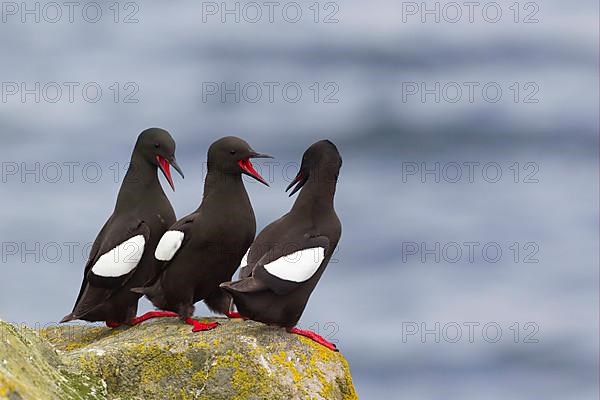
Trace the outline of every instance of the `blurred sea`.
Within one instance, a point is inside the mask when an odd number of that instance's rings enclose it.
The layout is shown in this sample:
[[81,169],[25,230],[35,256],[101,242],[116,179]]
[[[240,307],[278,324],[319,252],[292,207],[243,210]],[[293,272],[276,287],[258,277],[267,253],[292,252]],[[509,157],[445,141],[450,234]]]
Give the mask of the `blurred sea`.
[[[329,138],[337,144],[344,160],[335,204],[345,229],[338,251],[310,301],[300,325],[335,339],[348,359],[360,399],[590,399],[598,397],[599,212],[598,139],[598,2],[586,0],[574,3],[547,0],[538,3],[537,24],[514,23],[509,2],[498,2],[506,16],[499,22],[421,22],[419,16],[408,16],[403,23],[403,1],[338,1],[337,24],[314,23],[307,3],[301,3],[305,18],[298,22],[221,23],[219,15],[202,20],[202,2],[139,3],[138,24],[113,23],[111,13],[99,22],[23,23],[13,16],[0,24],[0,70],[3,83],[96,82],[104,91],[98,103],[64,99],[54,103],[10,96],[0,103],[2,179],[0,316],[6,321],[34,324],[54,323],[70,310],[79,288],[84,261],[82,245],[91,242],[110,213],[137,133],[149,126],[168,128],[178,143],[177,157],[187,179],[175,179],[177,191],[167,193],[180,217],[197,208],[202,192],[203,165],[208,145],[219,136],[234,134],[245,138],[257,150],[278,156],[273,165],[257,164],[272,185],[271,189],[246,180],[260,229],[289,209],[293,201],[284,192],[306,147],[318,139]],[[255,103],[206,93],[207,83],[294,83],[304,91],[299,102],[286,101],[278,89],[273,103],[263,98]],[[464,94],[456,103],[452,94],[409,95],[406,90],[424,82],[431,88],[457,82]],[[491,83],[503,90],[498,102],[487,101],[479,88]],[[127,81],[137,84],[136,103],[122,103]],[[474,100],[469,102],[465,82],[478,82]],[[120,83],[119,102],[113,101],[112,83]],[[465,243],[478,242],[472,262]],[[71,183],[64,163],[76,163]],[[71,260],[65,243],[78,242]],[[39,164],[41,180],[26,171]],[[51,163],[59,163],[60,179],[43,179],[56,177]],[[101,177],[94,168],[82,171],[89,163],[100,166]],[[324,103],[325,96],[332,93],[337,102]],[[196,315],[209,313],[200,303]],[[423,327],[436,333],[420,336]],[[497,326],[503,334],[493,343]],[[320,89],[316,103],[312,84]],[[456,243],[463,254],[455,260]],[[467,326],[475,324],[472,341]],[[461,337],[455,341],[456,326],[460,327]]]

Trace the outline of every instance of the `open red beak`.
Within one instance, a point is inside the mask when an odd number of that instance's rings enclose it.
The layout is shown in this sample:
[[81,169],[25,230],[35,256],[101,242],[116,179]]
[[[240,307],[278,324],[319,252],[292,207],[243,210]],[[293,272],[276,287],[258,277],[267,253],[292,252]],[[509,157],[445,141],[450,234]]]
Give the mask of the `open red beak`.
[[170,169],[170,165],[168,161],[164,158],[159,155],[156,156],[159,166],[161,170],[165,176],[173,190],[174,191],[176,190],[175,189]]
[[246,174],[254,178],[260,182],[267,186],[269,186],[269,185],[264,179],[254,168],[248,157],[239,161],[238,164]]

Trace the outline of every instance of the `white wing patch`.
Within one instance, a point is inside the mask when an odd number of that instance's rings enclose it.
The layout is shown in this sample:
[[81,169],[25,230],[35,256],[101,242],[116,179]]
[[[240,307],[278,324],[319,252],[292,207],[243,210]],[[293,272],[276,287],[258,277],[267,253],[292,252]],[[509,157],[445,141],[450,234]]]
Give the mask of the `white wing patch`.
[[184,233],[180,231],[167,231],[162,237],[155,251],[155,259],[162,261],[170,261],[174,256],[179,249],[183,241],[184,237]]
[[248,265],[248,260],[249,248],[248,250],[243,257],[240,263],[240,267],[244,267]]
[[316,247],[314,248],[304,249],[280,258],[265,265],[264,268],[272,275],[284,280],[296,282],[303,282],[311,278],[317,270],[325,257],[325,249],[322,247]]
[[138,235],[127,240],[116,247],[112,250],[102,255],[93,266],[91,270],[95,275],[105,277],[119,277],[127,274],[133,270],[137,266],[143,255],[145,244],[145,240],[143,235]]

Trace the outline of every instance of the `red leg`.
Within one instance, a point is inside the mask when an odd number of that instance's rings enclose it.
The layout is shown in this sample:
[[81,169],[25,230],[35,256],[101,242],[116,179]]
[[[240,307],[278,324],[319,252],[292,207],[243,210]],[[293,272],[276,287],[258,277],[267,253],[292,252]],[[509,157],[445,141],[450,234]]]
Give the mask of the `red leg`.
[[215,322],[211,323],[202,323],[192,318],[187,318],[185,321],[186,324],[193,326],[192,332],[193,331],[194,332],[205,331],[213,329],[217,327],[218,323]]
[[178,317],[178,314],[174,312],[168,311],[150,311],[140,316],[133,319],[131,323],[132,326],[139,324],[150,319],[162,317]]
[[121,326],[121,324],[117,322],[111,321],[106,321],[105,323],[107,327],[112,328],[116,328],[120,326]]
[[239,318],[248,319],[244,317],[239,313],[240,312],[230,311],[226,313],[226,316],[231,319],[235,318]]
[[289,333],[300,335],[308,338],[324,346],[333,351],[339,351],[335,344],[331,343],[321,336],[309,330],[303,330],[296,328],[286,328]]

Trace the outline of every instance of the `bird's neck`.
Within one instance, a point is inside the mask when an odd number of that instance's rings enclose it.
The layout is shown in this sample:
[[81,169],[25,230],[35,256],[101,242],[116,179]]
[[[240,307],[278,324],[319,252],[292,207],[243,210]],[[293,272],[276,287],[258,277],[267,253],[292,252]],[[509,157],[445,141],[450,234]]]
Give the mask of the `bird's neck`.
[[249,198],[245,188],[240,174],[229,174],[216,170],[208,172],[205,179],[204,192],[201,206],[208,206],[212,205],[223,206],[233,200],[239,205],[250,204]]
[[159,181],[157,173],[157,166],[150,163],[146,160],[134,154],[132,157],[130,164],[126,173],[117,198],[116,210],[129,206],[134,202],[143,202],[149,200],[149,195],[164,193]]
[[336,187],[336,179],[333,177],[319,177],[314,175],[309,177],[306,183],[302,189],[292,208],[292,212],[308,210],[311,212],[328,212],[334,209],[334,199]]

